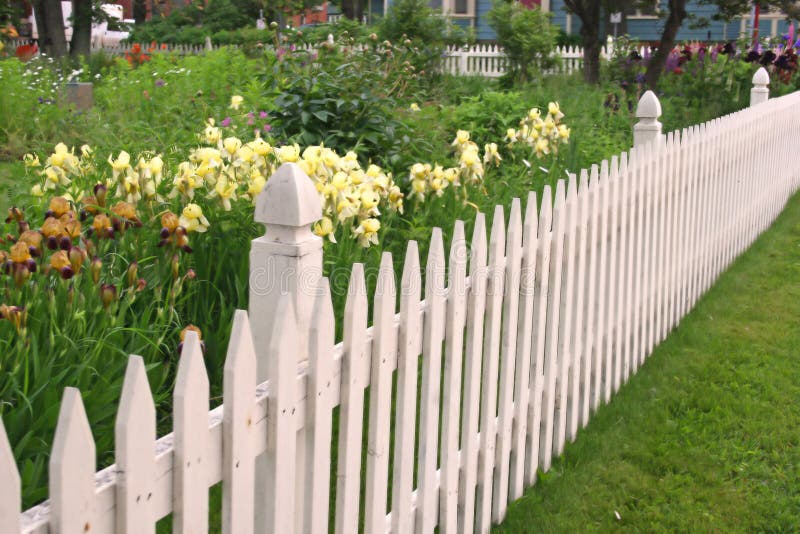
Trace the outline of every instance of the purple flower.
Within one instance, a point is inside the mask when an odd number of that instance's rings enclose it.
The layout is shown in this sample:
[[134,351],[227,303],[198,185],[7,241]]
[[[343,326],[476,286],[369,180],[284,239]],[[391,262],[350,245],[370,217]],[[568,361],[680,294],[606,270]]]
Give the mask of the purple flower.
[[641,84],[645,82],[645,77],[644,73],[638,73],[635,78],[635,81],[639,84]]
[[162,79],[160,78],[156,80],[155,81],[155,86],[158,87],[162,87],[164,86],[166,82]]
[[229,117],[225,117],[221,122],[221,126],[226,127],[228,127],[231,123],[232,119]]
[[800,49],[800,38],[798,38],[793,45],[793,48]]
[[266,119],[268,115],[267,112],[263,111],[260,111],[259,114],[259,118],[262,119]]
[[253,119],[254,117],[254,113],[252,112],[248,112],[246,116],[250,119]]
[[251,125],[250,126],[254,125],[255,122],[253,118],[248,118],[247,123],[247,125]]
[[266,133],[267,132],[271,131],[272,128],[270,124],[265,124],[263,125],[263,129]]

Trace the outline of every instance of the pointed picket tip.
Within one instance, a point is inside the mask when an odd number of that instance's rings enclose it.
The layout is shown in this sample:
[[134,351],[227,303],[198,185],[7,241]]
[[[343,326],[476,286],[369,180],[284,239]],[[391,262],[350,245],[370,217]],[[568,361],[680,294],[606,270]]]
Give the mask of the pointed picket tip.
[[419,294],[421,278],[418,245],[415,240],[410,240],[407,244],[402,277],[402,291],[403,295],[410,295]]
[[764,67],[760,67],[752,77],[752,81],[753,85],[760,86],[765,86],[770,83],[769,75],[767,71]]
[[143,415],[153,419],[156,413],[143,358],[137,355],[131,355],[127,364],[119,406],[116,424],[118,430],[131,424],[135,427],[138,419],[137,415]]
[[623,152],[620,156],[619,165],[619,175],[621,176],[626,173],[629,165],[629,158],[627,153]]
[[248,314],[246,310],[237,309],[235,312],[232,327],[224,368],[226,372],[231,372],[243,366],[247,369],[255,370],[256,356]]
[[278,169],[268,180],[263,190],[256,199],[255,218],[256,222],[292,227],[301,227],[310,225],[322,218],[321,206],[318,193],[312,181],[296,163],[284,163]]
[[540,220],[539,225],[539,230],[540,234],[543,232],[548,232],[550,229],[550,224],[552,220],[553,204],[552,190],[551,186],[548,184],[543,187],[541,204],[539,216]]
[[[588,174],[586,170],[582,170],[580,177],[578,189],[578,195],[583,199],[588,192],[590,179]],[[596,172],[596,166],[593,166],[592,171],[593,176]]]
[[521,247],[522,235],[522,226],[521,203],[519,198],[513,198],[509,215],[508,227],[507,232],[508,237],[507,242],[507,249],[510,251],[512,247],[517,248]]
[[658,98],[652,90],[648,90],[643,94],[638,103],[636,113],[636,118],[657,118],[661,116],[662,110],[660,102]]
[[206,389],[208,388],[208,380],[205,366],[200,338],[196,332],[191,331],[187,331],[184,340],[178,367],[174,394],[176,399],[186,396],[194,392],[199,385],[205,385]]
[[495,208],[489,242],[489,262],[493,264],[499,262],[503,256],[505,249],[505,230],[504,211],[502,206],[498,205]]
[[13,453],[1,417],[0,420],[0,532],[5,533],[17,532],[19,528],[19,518],[21,510],[21,495],[20,478]]
[[[271,360],[271,375],[268,379],[273,380],[282,378],[279,376],[283,366],[279,359],[294,357],[297,349],[297,322],[293,300],[289,295],[280,295],[270,337],[269,356]],[[279,386],[271,395],[278,395]],[[363,280],[363,269],[362,271],[362,282]]]
[[430,246],[428,253],[426,268],[425,297],[430,302],[433,297],[439,297],[443,296],[445,288],[445,259],[443,238],[441,229],[435,226],[432,230]]
[[486,265],[487,253],[487,241],[485,217],[484,213],[478,212],[476,215],[471,243],[470,258],[470,270],[471,276],[476,274]]
[[556,186],[554,205],[554,209],[558,209],[561,207],[563,207],[566,201],[566,185],[564,179],[559,179]]
[[380,306],[387,308],[383,311],[394,313],[395,296],[396,290],[392,256],[390,252],[383,252],[381,259],[375,292],[376,312]]
[[311,332],[312,339],[324,334],[329,329],[333,333],[332,329],[334,318],[333,306],[331,296],[329,279],[326,277],[320,277],[318,284],[314,306],[312,311]]
[[49,466],[49,486],[51,506],[53,513],[53,526],[56,532],[73,532],[83,530],[84,526],[94,524],[95,487],[94,483],[95,467],[95,445],[80,393],[76,388],[66,387],[62,398]]
[[352,267],[345,307],[345,313],[348,314],[348,310],[352,310],[354,306],[362,305],[366,307],[367,295],[363,263],[354,263]]
[[466,266],[468,255],[468,251],[466,243],[464,224],[462,220],[456,220],[454,225],[449,256],[449,278],[451,286],[458,274],[457,272],[462,266]]
[[524,224],[526,228],[533,228],[533,232],[532,237],[535,238],[536,234],[536,227],[538,224],[538,213],[537,206],[538,208],[537,195],[535,191],[529,191],[528,198],[526,204],[526,209],[524,219]]

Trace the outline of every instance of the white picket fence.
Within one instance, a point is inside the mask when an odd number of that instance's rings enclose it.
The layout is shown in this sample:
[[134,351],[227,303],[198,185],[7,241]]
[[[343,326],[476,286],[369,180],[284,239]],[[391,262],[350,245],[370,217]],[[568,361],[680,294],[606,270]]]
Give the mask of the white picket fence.
[[[409,241],[399,288],[389,253],[383,254],[369,327],[364,266],[353,265],[343,322],[344,342],[334,345],[335,319],[327,280],[322,277],[322,244],[309,228],[320,216],[319,197],[310,179],[294,164],[281,166],[257,201],[256,220],[266,224],[266,234],[251,243],[250,313],[236,312],[224,373],[224,405],[208,412],[209,388],[199,340],[191,332],[185,339],[174,391],[174,432],[156,440],[155,411],[142,358],[130,356],[116,422],[116,464],[95,473],[95,446],[78,390],[65,389],[50,461],[50,500],[20,514],[20,480],[10,446],[0,422],[0,533],[91,532],[153,533],[155,521],[170,514],[175,532],[205,532],[208,528],[209,487],[222,481],[222,532],[241,534],[257,531],[327,533],[331,524],[337,533],[358,532],[361,511],[365,532],[486,532],[504,517],[508,503],[520,497],[589,420],[635,372],[728,265],[773,221],[800,183],[800,169],[785,164],[785,155],[798,151],[797,136],[790,135],[800,118],[800,92],[766,101],[764,71],[756,75],[751,108],[664,136],[660,133],[658,99],[650,92],[640,101],[634,148],[543,191],[541,203],[534,193],[494,211],[489,239],[484,213],[477,214],[469,248],[462,221],[455,221],[448,260],[440,228],[432,231],[423,285],[417,242]],[[329,518],[330,480],[335,480],[335,514]],[[332,410],[338,406],[338,442],[334,450]],[[366,466],[361,463],[363,437],[367,440]],[[333,453],[338,454],[336,473],[331,469]]]
[[[448,47],[445,53],[443,71],[450,74],[473,75],[487,77],[500,77],[506,72],[508,64],[507,57],[501,46],[480,44],[468,47]],[[581,69],[583,64],[583,48],[575,46],[557,47],[554,55],[561,59],[557,67],[546,69],[545,74],[563,73],[570,74]],[[610,59],[613,53],[613,44],[610,42],[601,48],[601,59]]]
[[[224,47],[219,45],[213,45],[209,42],[204,45],[168,44],[170,43],[158,44],[139,44],[141,52],[147,54],[155,52],[176,54],[182,56],[203,54],[211,50],[218,50]],[[130,53],[134,45],[125,43],[107,44],[103,44],[93,41],[91,45],[91,53],[103,52],[107,55],[120,56]],[[35,41],[27,39],[15,39],[8,42],[8,49],[11,53],[19,46],[31,44]],[[235,45],[223,45],[227,48],[239,48]]]

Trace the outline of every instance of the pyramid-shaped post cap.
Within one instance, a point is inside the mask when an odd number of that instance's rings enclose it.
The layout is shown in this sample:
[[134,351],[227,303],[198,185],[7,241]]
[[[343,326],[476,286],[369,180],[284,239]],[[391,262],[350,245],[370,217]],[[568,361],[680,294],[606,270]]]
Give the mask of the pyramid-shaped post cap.
[[653,91],[649,90],[643,94],[638,103],[636,113],[636,118],[657,118],[661,116],[662,112],[661,106],[659,100]]
[[752,81],[753,85],[765,86],[769,83],[770,79],[769,80],[769,75],[767,71],[764,67],[760,67],[753,76]]
[[311,180],[296,163],[285,163],[269,178],[265,187],[256,200],[255,221],[265,224],[274,224],[292,227],[301,227],[309,225],[323,218],[319,194]]

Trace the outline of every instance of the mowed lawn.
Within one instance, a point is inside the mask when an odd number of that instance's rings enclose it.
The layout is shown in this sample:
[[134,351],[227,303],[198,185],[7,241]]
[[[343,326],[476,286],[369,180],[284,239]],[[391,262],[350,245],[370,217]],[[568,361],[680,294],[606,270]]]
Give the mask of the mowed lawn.
[[520,500],[511,505],[505,521],[494,533],[614,531],[655,532],[800,532],[800,197],[798,193],[775,223],[720,279],[607,406],[603,406],[571,446]]

